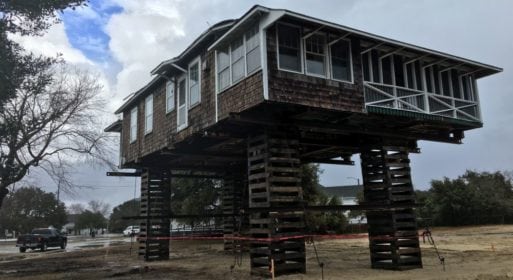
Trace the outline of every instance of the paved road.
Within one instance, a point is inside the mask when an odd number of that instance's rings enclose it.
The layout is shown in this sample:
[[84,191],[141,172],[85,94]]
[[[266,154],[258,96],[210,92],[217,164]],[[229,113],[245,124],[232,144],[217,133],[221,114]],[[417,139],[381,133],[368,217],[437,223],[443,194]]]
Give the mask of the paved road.
[[[103,236],[101,235],[95,238],[92,238],[84,236],[68,236],[68,243],[66,248],[63,250],[68,252],[80,250],[89,248],[106,247],[110,246],[111,244],[130,243],[132,239],[116,234],[107,234]],[[19,249],[15,245],[15,240],[0,240],[0,254],[10,254],[19,252]],[[47,252],[59,252],[63,251],[62,249],[58,248],[49,248]],[[38,250],[32,251],[28,249],[27,254],[41,252]]]

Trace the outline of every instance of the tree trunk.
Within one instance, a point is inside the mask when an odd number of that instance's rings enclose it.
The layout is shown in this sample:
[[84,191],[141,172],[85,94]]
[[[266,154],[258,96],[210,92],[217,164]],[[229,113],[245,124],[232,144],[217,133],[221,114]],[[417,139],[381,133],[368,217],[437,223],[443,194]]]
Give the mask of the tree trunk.
[[7,186],[0,185],[0,209],[2,208],[2,204],[4,199],[7,195],[9,192],[7,188]]

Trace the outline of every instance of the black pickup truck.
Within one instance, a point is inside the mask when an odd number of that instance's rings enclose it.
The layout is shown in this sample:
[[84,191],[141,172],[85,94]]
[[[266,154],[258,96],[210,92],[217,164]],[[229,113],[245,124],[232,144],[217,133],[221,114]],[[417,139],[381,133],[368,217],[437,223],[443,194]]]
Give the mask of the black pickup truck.
[[48,247],[60,247],[61,249],[65,249],[67,242],[67,237],[60,234],[57,230],[49,228],[38,228],[32,230],[31,234],[22,235],[18,237],[16,247],[19,247],[19,251],[23,253],[29,248],[33,250],[40,249],[45,252]]

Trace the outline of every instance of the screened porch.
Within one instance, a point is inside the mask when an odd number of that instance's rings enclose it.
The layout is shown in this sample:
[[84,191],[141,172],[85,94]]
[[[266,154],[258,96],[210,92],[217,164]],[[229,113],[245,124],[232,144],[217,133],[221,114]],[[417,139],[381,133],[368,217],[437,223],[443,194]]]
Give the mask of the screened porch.
[[364,81],[364,92],[366,109],[371,106],[402,110],[453,118],[466,121],[481,122],[478,93],[475,81],[475,73],[480,70],[467,64],[445,58],[436,57],[430,54],[420,54],[416,52],[407,51],[403,48],[380,47],[375,45],[366,48],[361,52]]

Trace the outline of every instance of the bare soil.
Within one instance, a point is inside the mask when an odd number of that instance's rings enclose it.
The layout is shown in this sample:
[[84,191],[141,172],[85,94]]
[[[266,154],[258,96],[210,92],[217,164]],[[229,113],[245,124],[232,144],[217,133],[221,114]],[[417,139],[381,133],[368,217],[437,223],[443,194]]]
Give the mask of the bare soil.
[[[243,254],[242,265],[238,266],[233,255],[222,252],[222,243],[211,241],[173,241],[169,261],[145,262],[138,259],[136,249],[130,254],[130,245],[120,243],[109,247],[95,248],[72,252],[64,252],[60,250],[54,250],[42,253],[34,252],[23,254],[4,254],[0,252],[0,279],[158,279],[261,279],[257,277],[250,277],[248,256]],[[513,279],[513,226],[492,226],[453,228],[434,228],[433,235],[440,252],[445,258],[445,272],[432,246],[428,244],[422,244],[424,268],[406,271],[391,271],[370,269],[368,242],[366,238],[354,239],[324,240],[316,242],[319,260],[324,263],[324,279],[452,279],[498,280]],[[317,263],[312,244],[307,246],[307,273],[283,276],[277,279],[321,279],[321,270]]]

